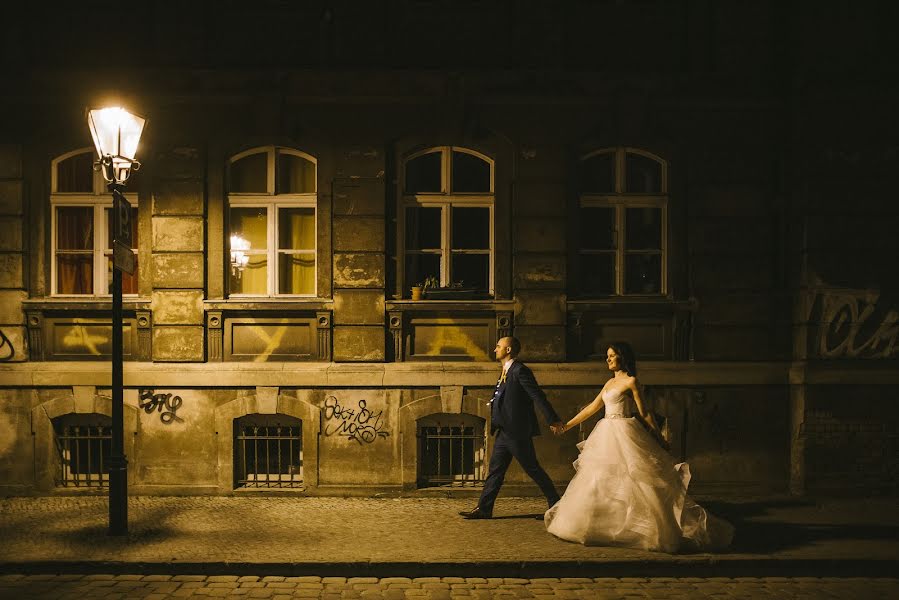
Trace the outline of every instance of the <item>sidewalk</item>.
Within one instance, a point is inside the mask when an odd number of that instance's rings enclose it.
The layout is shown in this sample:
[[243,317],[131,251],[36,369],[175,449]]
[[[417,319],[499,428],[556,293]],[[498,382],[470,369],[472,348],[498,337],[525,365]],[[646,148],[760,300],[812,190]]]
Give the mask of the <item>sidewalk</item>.
[[424,498],[220,497],[130,497],[128,537],[108,537],[106,497],[70,497],[0,498],[0,573],[115,573],[388,576],[457,576],[530,577],[576,575],[589,577],[690,576],[890,576],[899,571],[899,502],[896,498],[803,500],[788,497],[732,500],[696,499],[713,512],[732,521],[738,529],[733,547],[729,553],[672,555],[606,547],[586,547],[557,540],[533,516],[543,511],[542,498],[499,498],[492,521],[464,521],[456,512],[471,508],[472,499]]

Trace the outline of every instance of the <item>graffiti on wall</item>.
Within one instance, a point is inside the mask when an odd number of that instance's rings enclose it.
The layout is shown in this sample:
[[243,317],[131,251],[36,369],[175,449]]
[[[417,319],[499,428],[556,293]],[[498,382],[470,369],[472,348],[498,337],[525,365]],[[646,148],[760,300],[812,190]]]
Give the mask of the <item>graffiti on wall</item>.
[[183,422],[183,419],[177,416],[176,412],[181,406],[183,402],[182,397],[167,393],[156,393],[151,389],[139,389],[139,407],[143,409],[147,414],[151,414],[155,411],[160,413],[160,421],[164,424],[168,425],[174,422]]
[[387,438],[390,432],[384,431],[383,410],[375,412],[367,408],[367,402],[363,399],[358,400],[356,408],[342,407],[335,396],[328,396],[325,401],[324,408],[324,416],[326,423],[324,430],[324,436],[338,435],[361,444],[369,444],[380,438]]
[[899,313],[885,302],[878,290],[828,289],[819,289],[815,293],[808,317],[809,321],[818,323],[814,344],[817,354],[823,358],[890,358],[899,355]]
[[12,343],[2,330],[0,328],[0,361],[10,361],[15,355],[15,349]]

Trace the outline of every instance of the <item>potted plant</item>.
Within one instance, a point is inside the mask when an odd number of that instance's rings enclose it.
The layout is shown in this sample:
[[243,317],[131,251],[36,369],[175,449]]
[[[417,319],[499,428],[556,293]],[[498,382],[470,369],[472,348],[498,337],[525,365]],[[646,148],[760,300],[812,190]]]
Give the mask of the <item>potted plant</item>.
[[411,289],[411,300],[416,301],[421,300],[426,294],[429,288],[439,288],[439,282],[435,276],[429,276],[422,282],[414,284]]

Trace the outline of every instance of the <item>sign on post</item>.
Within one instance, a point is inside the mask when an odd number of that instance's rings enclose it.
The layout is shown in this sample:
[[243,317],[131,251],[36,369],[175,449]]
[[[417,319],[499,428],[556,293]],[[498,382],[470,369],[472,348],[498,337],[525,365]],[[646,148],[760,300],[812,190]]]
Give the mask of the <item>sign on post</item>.
[[131,249],[133,245],[132,232],[132,212],[130,203],[119,190],[113,190],[113,267],[129,274],[133,274],[135,269],[135,256]]

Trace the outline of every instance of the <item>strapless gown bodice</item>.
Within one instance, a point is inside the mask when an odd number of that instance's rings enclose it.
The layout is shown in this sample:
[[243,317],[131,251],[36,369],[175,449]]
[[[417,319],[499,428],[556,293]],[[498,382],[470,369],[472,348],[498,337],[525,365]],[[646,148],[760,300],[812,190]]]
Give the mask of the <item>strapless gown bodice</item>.
[[630,395],[611,389],[601,393],[606,411],[586,440],[578,444],[580,454],[574,465],[576,471],[561,500],[545,513],[547,531],[562,539],[589,545],[605,545],[671,552],[686,549],[704,551],[716,550],[729,546],[734,528],[728,523],[711,515],[686,495],[691,475],[687,463],[676,463],[632,414]]
[[602,397],[606,409],[605,418],[628,418],[632,416],[630,408],[629,397],[618,390],[611,389],[603,392]]

